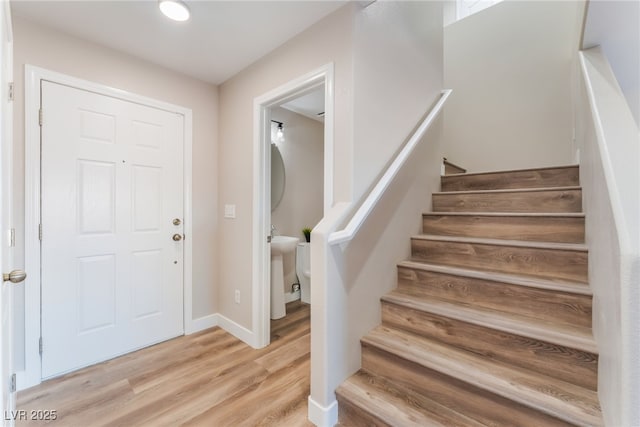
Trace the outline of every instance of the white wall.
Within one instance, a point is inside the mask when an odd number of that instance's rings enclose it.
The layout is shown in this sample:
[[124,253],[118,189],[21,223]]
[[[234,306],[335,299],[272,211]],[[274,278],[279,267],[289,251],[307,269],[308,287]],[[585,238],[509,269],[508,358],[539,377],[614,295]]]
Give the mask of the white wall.
[[[441,145],[442,119],[439,119],[391,185],[353,240],[347,244],[327,247],[326,239],[343,221],[342,215],[346,210],[348,219],[358,203],[335,206],[312,233],[311,288],[311,412],[312,421],[332,421],[335,414],[335,388],[361,366],[359,338],[380,323],[380,297],[396,286],[396,264],[410,255],[410,236],[420,231],[421,213],[430,209],[430,195],[439,189],[439,178],[442,153]],[[356,197],[375,182],[395,153],[439,96],[442,89],[442,2],[376,2],[356,15],[354,54],[354,191]]]
[[323,188],[324,124],[288,110],[277,107],[272,109],[272,119],[284,123],[284,141],[277,144],[284,161],[285,171],[285,187],[282,199],[278,206],[272,213],[272,224],[276,226],[278,234],[297,237],[304,241],[303,228],[307,227],[312,228],[319,222],[323,215]]
[[[351,178],[352,74],[352,60],[351,55],[353,14],[357,6],[350,4],[328,16],[221,85],[220,90],[219,166],[220,174],[220,204],[236,204],[236,219],[223,219],[219,241],[220,265],[219,313],[248,330],[252,328],[252,241],[254,231],[252,227],[253,139],[253,99],[333,61],[335,68],[335,127],[334,132],[335,150],[333,162],[336,176],[333,196],[338,200],[349,200],[351,196]],[[234,293],[236,289],[241,292],[241,304],[234,303]]]
[[413,129],[439,95],[442,88],[442,2],[382,1],[378,1],[361,10],[356,14],[353,53],[354,62],[353,81],[354,88],[353,145],[354,160],[353,164],[354,200],[358,200],[375,181],[394,154],[406,140]]
[[447,26],[444,31],[444,86],[454,90],[445,112],[445,157],[471,172],[571,164],[574,162],[573,143],[572,68],[579,41],[579,17],[584,4],[580,1],[522,1],[508,0]]
[[[288,110],[281,108],[272,108],[272,119],[284,123],[284,141],[277,144],[283,158],[285,173],[285,187],[283,196],[280,203],[272,213],[272,224],[277,228],[277,234],[298,237],[302,243],[306,240],[301,230],[307,227],[312,228],[323,218],[324,136],[324,124]],[[291,292],[291,284],[296,283],[295,258],[292,254],[283,258],[285,277],[285,292]]]
[[421,214],[431,209],[431,194],[440,190],[440,168],[442,156],[442,117],[435,122],[418,147],[389,187],[355,237],[349,243],[333,246],[326,245],[326,241],[342,220],[342,213],[348,206],[336,205],[316,228],[312,234],[311,339],[311,400],[310,415],[325,412],[324,417],[330,420],[333,414],[331,409],[322,412],[322,408],[333,408],[336,387],[361,367],[361,355],[360,338],[381,323],[380,297],[397,286],[397,263],[410,257],[410,236],[420,232]]
[[[14,171],[15,217],[17,234],[16,257],[16,267],[24,264],[24,65],[33,65],[192,109],[193,113],[193,247],[193,319],[215,313],[217,309],[216,295],[218,264],[218,211],[217,207],[218,167],[217,133],[218,91],[215,86],[187,77],[93,43],[81,40],[21,19],[14,16],[14,70],[15,84],[14,123]],[[16,287],[16,367],[19,371],[23,366],[24,346],[24,288]]]
[[636,124],[620,89],[602,51],[598,47],[585,51],[579,105],[577,127],[582,159],[580,169],[584,208],[586,215],[586,240],[589,247],[589,282],[594,294],[593,330],[600,351],[599,358],[598,392],[606,426],[640,426],[640,321],[640,187],[640,148]]
[[640,128],[640,2],[634,1],[590,0],[588,5],[587,16],[582,47],[585,49],[600,45],[608,60],[635,119],[636,125]]

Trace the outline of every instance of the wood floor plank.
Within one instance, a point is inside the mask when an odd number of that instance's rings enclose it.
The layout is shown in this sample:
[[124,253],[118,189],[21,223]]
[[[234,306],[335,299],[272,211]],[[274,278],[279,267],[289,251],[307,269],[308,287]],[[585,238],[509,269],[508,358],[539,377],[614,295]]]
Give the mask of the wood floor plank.
[[576,282],[587,283],[588,269],[588,254],[586,249],[583,245],[517,241],[506,240],[450,237],[421,235],[412,237],[411,241],[412,255],[413,259],[430,263],[506,273],[526,275],[549,279],[556,279]]
[[[602,418],[596,392],[546,376],[487,360],[480,356],[425,339],[415,339],[415,335],[393,328],[381,326],[375,329],[363,338],[363,369],[369,372],[384,373],[383,377],[391,374],[393,364],[392,359],[400,357],[399,361],[400,365],[414,364],[412,386],[431,390],[426,380],[432,370],[483,389],[504,399],[510,400],[509,406],[523,405],[531,409],[534,413],[545,414],[574,425],[602,426]],[[369,363],[365,356],[370,348],[373,356],[378,351],[392,355],[386,364]],[[420,378],[418,366],[426,368],[424,377]],[[539,420],[536,425],[546,425]],[[458,412],[467,413],[453,408]],[[378,368],[371,367],[378,364]]]
[[550,213],[582,212],[582,193],[580,187],[559,187],[552,188],[474,191],[432,193],[433,211],[441,213],[446,212],[527,212]]
[[[428,265],[405,262],[398,265],[398,289],[404,293],[411,294],[419,298],[436,298],[500,311],[552,322],[564,323],[578,326],[591,327],[592,321],[592,296],[573,292],[568,292],[559,286],[554,290],[551,285],[546,288],[528,286],[524,283],[509,284],[493,277],[481,278],[465,275],[466,270],[451,268],[449,272],[444,269],[429,269]],[[587,286],[580,286],[588,290]],[[579,289],[578,285],[572,288]]]
[[[307,419],[307,398],[309,394],[309,370],[310,310],[309,305],[296,301],[287,305],[287,317],[272,323],[272,344],[262,349],[253,349],[219,328],[213,328],[193,335],[181,337],[44,382],[40,385],[18,393],[18,410],[52,409],[58,411],[58,419],[46,424],[53,426],[155,426],[201,425],[206,426],[275,426],[280,425],[308,427],[312,425]],[[35,421],[18,421],[17,426],[37,426],[43,423]],[[260,408],[255,411],[246,408]]]
[[424,213],[423,218],[423,233],[436,235],[474,237],[500,239],[573,243],[584,243],[584,215],[568,214],[540,214],[534,215],[507,213],[501,215],[481,213]]
[[[290,407],[292,400],[299,400],[309,395],[309,379],[302,374],[310,370],[310,362],[308,358],[290,369],[278,371],[260,383],[248,388],[242,395],[235,395],[186,422],[180,425],[189,426],[238,426],[277,425],[276,418],[285,414]],[[265,425],[265,419],[269,421]],[[296,399],[291,399],[292,395]]]
[[288,366],[301,357],[309,357],[310,353],[310,341],[306,335],[305,335],[287,344],[276,351],[267,354],[255,360],[257,364],[263,367],[271,373],[275,372]]
[[[597,376],[598,356],[591,353],[571,348],[565,345],[552,343],[535,338],[502,331],[480,324],[473,324],[449,317],[391,303],[386,300],[382,304],[382,313],[383,325],[391,326],[411,332],[483,356],[489,360],[496,360],[544,374],[595,390],[597,385]],[[389,294],[384,298],[392,298]]]

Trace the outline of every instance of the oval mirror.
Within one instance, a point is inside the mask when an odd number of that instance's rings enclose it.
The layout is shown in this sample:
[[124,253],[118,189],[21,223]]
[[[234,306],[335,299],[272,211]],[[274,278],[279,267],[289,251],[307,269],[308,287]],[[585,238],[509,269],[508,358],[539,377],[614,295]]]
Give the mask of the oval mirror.
[[284,193],[285,185],[285,170],[282,156],[278,148],[275,144],[271,143],[271,211],[273,212],[277,207],[281,201]]

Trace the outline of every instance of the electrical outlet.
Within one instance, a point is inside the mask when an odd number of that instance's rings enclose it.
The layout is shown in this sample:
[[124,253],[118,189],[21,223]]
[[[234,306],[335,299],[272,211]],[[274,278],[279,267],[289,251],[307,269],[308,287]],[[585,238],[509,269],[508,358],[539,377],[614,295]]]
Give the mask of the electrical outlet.
[[236,304],[240,304],[240,292],[239,290],[235,290],[234,299]]

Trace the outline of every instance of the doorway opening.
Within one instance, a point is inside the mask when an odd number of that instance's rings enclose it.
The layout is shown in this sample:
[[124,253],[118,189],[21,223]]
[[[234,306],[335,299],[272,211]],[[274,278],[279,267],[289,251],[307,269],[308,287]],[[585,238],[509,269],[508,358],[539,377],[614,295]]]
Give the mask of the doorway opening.
[[298,305],[290,303],[300,300],[302,304],[310,304],[310,232],[323,217],[324,127],[325,104],[324,99],[325,88],[323,84],[314,91],[278,106],[270,107],[271,127],[271,268],[271,321],[277,320],[293,313]]
[[291,234],[303,234],[295,228],[312,228],[326,213],[333,203],[333,145],[334,101],[333,64],[329,64],[298,78],[259,97],[254,100],[254,142],[253,225],[253,275],[252,292],[253,298],[252,323],[254,334],[253,348],[262,348],[270,343],[271,300],[272,252],[271,254],[272,225],[276,225],[276,234],[278,234],[277,225],[273,224],[271,200],[272,196],[272,119],[277,124],[283,123],[281,131],[286,139],[286,121],[276,119],[279,115],[287,116],[299,104],[299,100],[309,99],[320,93],[324,99],[322,111],[315,111],[317,121],[319,113],[323,113],[322,160],[322,199],[319,217],[316,223],[302,226],[287,224],[291,229]]

